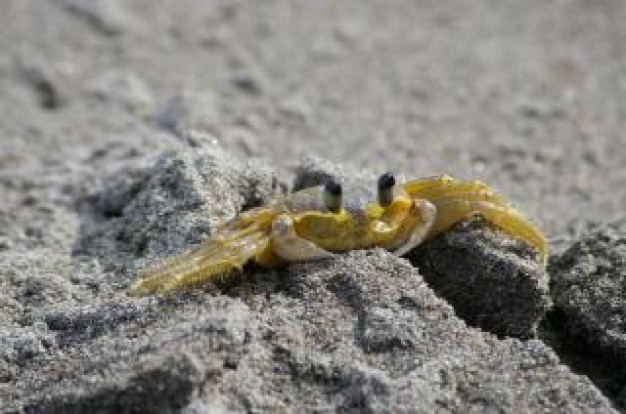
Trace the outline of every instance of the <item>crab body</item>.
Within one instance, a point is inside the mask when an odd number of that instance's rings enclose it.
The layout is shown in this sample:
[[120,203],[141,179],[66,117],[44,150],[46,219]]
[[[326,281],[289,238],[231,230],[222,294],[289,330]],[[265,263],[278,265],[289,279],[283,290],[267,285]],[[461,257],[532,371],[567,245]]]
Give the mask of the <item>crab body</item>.
[[131,293],[141,295],[154,293],[163,294],[207,281],[236,269],[241,269],[245,263],[252,260],[263,266],[272,267],[291,262],[332,258],[337,252],[375,247],[382,247],[402,256],[424,241],[441,233],[467,217],[478,214],[507,233],[524,241],[539,251],[542,263],[546,264],[548,247],[544,235],[513,207],[481,181],[460,181],[446,175],[415,180],[396,185],[393,176],[387,173],[379,178],[378,186],[349,185],[344,188],[332,180],[325,185],[304,189],[277,199],[268,205],[246,211],[220,228],[205,242],[197,248],[170,259],[154,268],[143,272],[131,288]]

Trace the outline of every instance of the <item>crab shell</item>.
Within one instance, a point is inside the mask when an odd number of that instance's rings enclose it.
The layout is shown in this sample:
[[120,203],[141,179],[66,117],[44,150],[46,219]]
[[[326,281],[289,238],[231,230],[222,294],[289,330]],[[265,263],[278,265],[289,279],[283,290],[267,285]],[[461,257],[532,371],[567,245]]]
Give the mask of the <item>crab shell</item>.
[[443,232],[458,222],[477,213],[507,233],[524,241],[539,251],[542,264],[547,262],[548,245],[542,233],[528,221],[514,208],[485,184],[479,181],[462,182],[446,175],[405,182],[395,187],[391,203],[385,206],[378,203],[375,186],[349,185],[345,187],[342,208],[336,212],[329,211],[324,202],[324,186],[307,188],[276,200],[268,205],[244,212],[223,226],[200,247],[167,260],[155,268],[144,271],[131,287],[131,294],[166,293],[198,284],[240,268],[250,260],[269,267],[296,261],[314,260],[333,257],[336,252],[375,247],[382,247],[402,256],[425,240]]

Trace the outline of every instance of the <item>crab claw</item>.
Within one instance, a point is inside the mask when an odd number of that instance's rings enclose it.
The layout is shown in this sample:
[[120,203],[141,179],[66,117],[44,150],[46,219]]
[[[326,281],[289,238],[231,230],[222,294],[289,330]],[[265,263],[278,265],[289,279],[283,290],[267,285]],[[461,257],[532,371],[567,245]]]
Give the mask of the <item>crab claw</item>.
[[541,263],[546,266],[548,258],[548,243],[542,232],[526,219],[520,212],[481,181],[475,181],[463,182],[446,175],[406,182],[403,186],[404,190],[414,199],[425,199],[431,202],[436,208],[436,219],[427,238],[432,237],[448,229],[458,222],[474,214],[479,214],[511,236],[521,239],[539,251]]

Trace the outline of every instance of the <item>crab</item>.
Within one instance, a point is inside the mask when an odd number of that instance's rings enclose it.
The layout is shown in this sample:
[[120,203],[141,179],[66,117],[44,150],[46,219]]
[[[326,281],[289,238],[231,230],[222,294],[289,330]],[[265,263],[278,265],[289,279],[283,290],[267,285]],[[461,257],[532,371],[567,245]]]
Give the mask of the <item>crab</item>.
[[214,234],[198,247],[166,260],[159,265],[141,272],[138,279],[131,285],[130,292],[134,295],[165,294],[201,284],[243,268],[251,260],[264,267],[275,267],[289,263],[334,258],[339,252],[377,247],[384,248],[399,256],[405,255],[425,241],[447,230],[459,221],[478,214],[509,235],[519,239],[538,250],[540,263],[545,266],[548,255],[548,244],[542,232],[527,220],[512,205],[481,181],[461,181],[446,175],[424,178],[397,184],[393,173],[383,173],[374,185],[343,185],[331,178],[323,185],[307,188],[279,198],[266,205],[245,211],[216,230]]

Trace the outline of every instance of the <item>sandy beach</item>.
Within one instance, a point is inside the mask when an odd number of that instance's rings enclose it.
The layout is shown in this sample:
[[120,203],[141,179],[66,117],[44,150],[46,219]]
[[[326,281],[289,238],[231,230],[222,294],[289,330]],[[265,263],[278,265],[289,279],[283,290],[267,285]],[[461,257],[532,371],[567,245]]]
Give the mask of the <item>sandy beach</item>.
[[[326,1],[7,0],[0,2],[0,402],[1,413],[116,412],[195,413],[248,412],[424,412],[626,412],[626,213],[626,4],[616,0],[499,1]],[[532,249],[479,219],[467,220],[401,259],[382,249],[352,251],[325,262],[301,263],[271,270],[251,265],[226,280],[167,296],[130,297],[127,292],[139,269],[194,246],[240,212],[328,176],[367,181],[389,170],[401,180],[447,173],[462,180],[484,180],[546,234],[552,254],[544,269]]]

